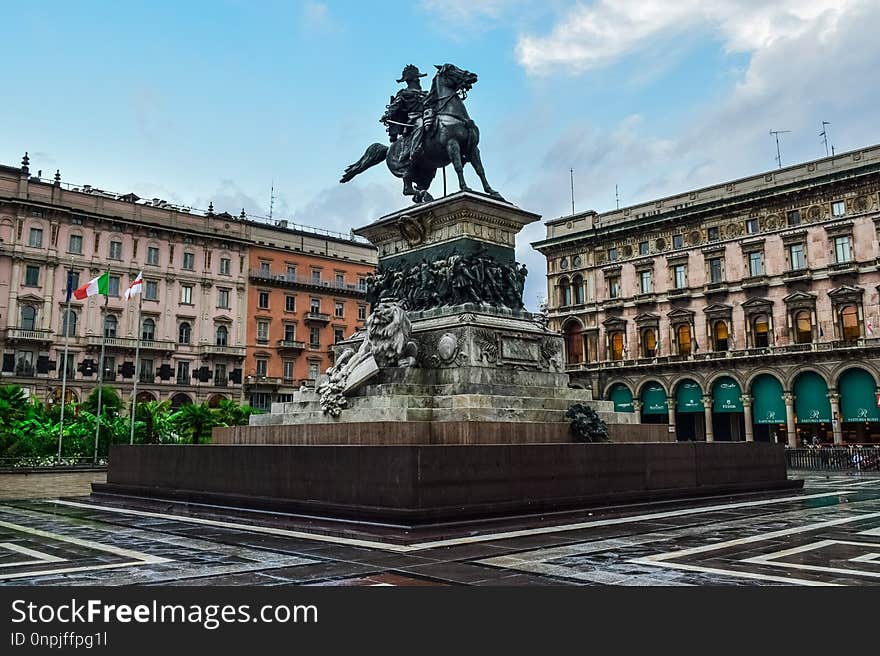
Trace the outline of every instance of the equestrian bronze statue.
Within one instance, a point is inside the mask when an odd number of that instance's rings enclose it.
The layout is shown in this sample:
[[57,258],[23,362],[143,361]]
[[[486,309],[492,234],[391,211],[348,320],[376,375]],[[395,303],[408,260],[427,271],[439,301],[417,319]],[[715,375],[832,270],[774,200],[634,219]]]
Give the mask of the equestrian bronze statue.
[[429,92],[421,90],[420,78],[426,76],[413,65],[405,67],[398,82],[406,82],[407,86],[393,97],[380,121],[385,125],[389,136],[390,146],[378,143],[371,144],[360,159],[346,168],[340,182],[345,183],[364,171],[384,160],[392,174],[403,179],[403,195],[410,196],[418,203],[434,200],[428,190],[437,170],[451,163],[458,175],[460,190],[469,190],[464,178],[463,165],[469,162],[480,178],[485,193],[499,200],[505,199],[488,184],[479,152],[479,129],[469,116],[463,102],[468,92],[477,81],[477,75],[448,63],[438,67]]

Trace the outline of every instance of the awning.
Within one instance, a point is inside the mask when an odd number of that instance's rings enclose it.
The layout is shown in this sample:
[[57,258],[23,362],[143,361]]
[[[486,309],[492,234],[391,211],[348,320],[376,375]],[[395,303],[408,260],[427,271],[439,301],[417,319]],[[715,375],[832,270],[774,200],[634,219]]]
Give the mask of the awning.
[[825,382],[816,372],[805,372],[796,379],[793,390],[795,397],[795,414],[797,423],[831,423],[831,409],[830,402],[827,396],[828,390]]
[[615,384],[610,391],[609,397],[614,403],[614,410],[618,412],[633,412],[634,410],[633,399],[631,391],[624,384]]
[[742,392],[738,383],[733,379],[729,377],[724,377],[715,382],[713,389],[713,413],[736,413],[743,412],[742,398]]
[[649,383],[642,389],[642,413],[646,415],[668,415],[668,410],[667,397],[663,386],[658,383]]
[[872,375],[863,369],[849,369],[838,379],[838,390],[840,397],[840,403],[841,421],[846,422],[875,422],[880,421],[880,409],[877,405],[876,388],[876,383]]
[[680,413],[688,413],[703,412],[704,408],[702,400],[702,392],[699,384],[693,381],[684,381],[678,385],[676,393],[676,411]]
[[782,385],[775,377],[768,374],[762,374],[755,379],[751,386],[753,401],[753,424],[786,424],[786,412]]

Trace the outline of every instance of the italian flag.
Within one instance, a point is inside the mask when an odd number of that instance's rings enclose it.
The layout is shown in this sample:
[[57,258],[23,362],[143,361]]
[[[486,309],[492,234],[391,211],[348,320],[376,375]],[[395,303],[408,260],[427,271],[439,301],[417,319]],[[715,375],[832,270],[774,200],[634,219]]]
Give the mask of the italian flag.
[[108,295],[109,289],[109,272],[101,275],[93,279],[87,283],[74,290],[73,295],[76,299],[81,300],[87,297],[99,294]]
[[125,292],[126,301],[136,294],[140,294],[142,290],[143,284],[142,272],[139,272],[138,276],[132,281],[129,287]]

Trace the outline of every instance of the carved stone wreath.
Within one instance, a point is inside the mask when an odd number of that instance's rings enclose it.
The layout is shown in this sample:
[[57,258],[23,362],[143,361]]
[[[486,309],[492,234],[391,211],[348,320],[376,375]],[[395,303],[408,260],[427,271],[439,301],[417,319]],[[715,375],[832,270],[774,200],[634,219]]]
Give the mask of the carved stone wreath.
[[489,330],[479,329],[474,332],[474,341],[479,351],[479,356],[481,360],[485,359],[488,363],[494,363],[498,361],[499,349],[495,333]]
[[546,336],[541,342],[540,347],[541,367],[553,370],[561,369],[561,365],[556,356],[561,353],[560,343],[558,339],[553,339]]
[[440,335],[436,332],[427,332],[419,336],[417,340],[419,349],[417,363],[420,368],[437,368],[445,366],[459,366],[466,360],[465,343],[461,331],[447,332]]

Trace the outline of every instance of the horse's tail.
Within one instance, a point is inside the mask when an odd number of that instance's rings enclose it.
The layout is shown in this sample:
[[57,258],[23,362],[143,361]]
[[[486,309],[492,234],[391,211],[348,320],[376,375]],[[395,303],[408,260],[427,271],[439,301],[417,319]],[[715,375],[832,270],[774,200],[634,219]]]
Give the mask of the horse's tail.
[[344,183],[349,181],[359,174],[371,167],[385,160],[388,152],[388,147],[380,143],[374,143],[367,148],[363,156],[356,162],[348,166],[345,170],[339,182]]

